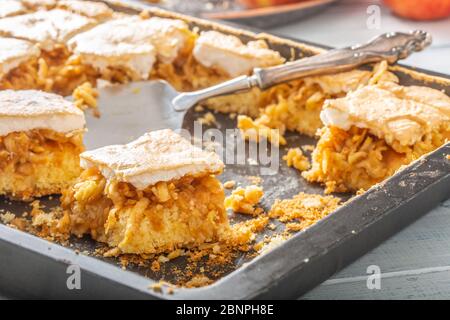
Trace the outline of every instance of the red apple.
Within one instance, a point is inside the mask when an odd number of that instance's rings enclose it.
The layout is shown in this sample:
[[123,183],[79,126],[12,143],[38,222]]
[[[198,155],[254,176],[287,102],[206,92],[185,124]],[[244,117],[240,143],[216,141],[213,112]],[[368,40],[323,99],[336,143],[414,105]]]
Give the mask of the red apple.
[[241,3],[246,7],[249,8],[253,8],[266,7],[279,5],[292,3],[304,1],[305,0],[237,0]]
[[432,20],[445,18],[450,16],[450,0],[384,0],[384,2],[393,12],[399,16],[410,19],[417,20]]

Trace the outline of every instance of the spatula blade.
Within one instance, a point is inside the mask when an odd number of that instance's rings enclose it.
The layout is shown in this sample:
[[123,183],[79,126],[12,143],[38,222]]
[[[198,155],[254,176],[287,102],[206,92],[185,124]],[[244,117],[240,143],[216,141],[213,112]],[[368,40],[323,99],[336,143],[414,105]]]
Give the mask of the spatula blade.
[[112,85],[99,88],[99,93],[98,104],[101,117],[97,119],[88,112],[86,117],[88,130],[85,136],[85,143],[87,148],[91,149],[113,144],[122,144],[127,143],[137,138],[146,132],[166,128],[177,129],[181,129],[184,116],[184,112],[176,112],[171,105],[171,101],[178,94],[166,81],[146,81],[144,82],[135,82],[123,85]]

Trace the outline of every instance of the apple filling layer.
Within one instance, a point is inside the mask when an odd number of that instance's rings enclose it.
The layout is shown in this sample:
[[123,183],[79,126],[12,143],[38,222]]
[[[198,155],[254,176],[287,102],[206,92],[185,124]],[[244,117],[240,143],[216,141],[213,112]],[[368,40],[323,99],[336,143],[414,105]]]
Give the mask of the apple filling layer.
[[334,127],[322,129],[319,142],[312,156],[313,164],[311,170],[304,172],[303,176],[309,181],[323,183],[326,187],[325,193],[365,190],[391,176],[403,165],[408,164],[422,155],[432,151],[442,145],[446,140],[445,133],[435,132],[425,135],[421,141],[412,146],[397,148],[397,151],[385,141],[370,134],[367,129],[362,129],[354,127],[347,131]]
[[228,221],[224,206],[224,189],[214,175],[221,172],[224,165],[217,155],[193,146],[190,142],[171,130],[166,129],[147,133],[126,145],[111,145],[80,154],[81,165],[85,170],[77,181],[63,194],[62,205],[69,213],[72,233],[79,236],[89,234],[98,241],[104,242],[122,253],[151,253],[170,250],[184,246],[194,246],[207,242],[218,241],[229,228]]
[[192,176],[187,176],[180,179],[167,182],[159,182],[142,190],[137,189],[129,183],[114,181],[107,181],[96,168],[89,168],[82,173],[77,183],[65,193],[62,202],[64,207],[70,211],[71,229],[73,233],[79,236],[89,234],[98,241],[104,242],[113,247],[117,247],[122,253],[152,253],[174,249],[183,246],[193,246],[207,242],[216,241],[228,230],[228,220],[224,207],[224,192],[220,183],[214,176],[208,175],[196,177]]
[[342,98],[326,101],[321,117],[326,126],[320,133],[320,139],[312,155],[312,168],[302,175],[309,181],[322,182],[326,187],[326,192],[334,192],[357,191],[361,189],[366,189],[390,176],[403,165],[408,164],[421,156],[434,150],[444,144],[450,137],[450,97],[440,91],[425,87],[412,86],[407,88],[390,82],[386,82],[361,88]]
[[[226,112],[231,111],[256,117],[250,127],[248,123],[252,120],[247,117],[241,117],[238,121],[238,127],[246,138],[251,139],[255,135],[247,134],[248,129],[255,130],[263,136],[269,131],[275,129],[281,134],[280,143],[283,139],[282,136],[286,130],[294,131],[311,136],[315,134],[317,130],[323,126],[320,116],[324,102],[328,99],[343,97],[348,93],[366,85],[389,81],[398,82],[397,76],[388,71],[388,66],[386,62],[382,62],[374,67],[372,71],[356,70],[330,75],[311,77],[282,84],[261,92],[256,90],[249,93],[220,98],[211,103],[210,107]],[[226,107],[229,105],[240,106],[236,109]],[[248,98],[247,104],[245,103],[244,96]],[[240,104],[232,102],[236,99]]]
[[83,151],[82,138],[82,133],[74,133],[68,134],[60,133],[50,130],[40,129],[22,132],[13,132],[1,137],[0,138],[0,194],[12,197],[26,200],[31,198],[46,195],[59,193],[78,177],[81,171],[79,164],[79,154]]

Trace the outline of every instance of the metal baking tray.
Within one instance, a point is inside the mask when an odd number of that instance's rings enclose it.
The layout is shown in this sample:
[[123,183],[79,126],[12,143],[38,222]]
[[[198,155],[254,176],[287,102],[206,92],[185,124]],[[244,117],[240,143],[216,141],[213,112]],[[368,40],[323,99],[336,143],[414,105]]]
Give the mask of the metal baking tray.
[[[311,227],[295,235],[284,243],[265,254],[252,259],[244,255],[222,270],[223,276],[211,285],[200,288],[178,288],[172,293],[151,291],[148,287],[160,279],[160,274],[154,274],[148,267],[130,266],[124,271],[115,258],[97,258],[76,253],[80,251],[93,251],[97,245],[90,238],[72,239],[73,246],[67,248],[0,224],[0,290],[5,294],[20,298],[52,298],[179,299],[272,299],[297,298],[388,238],[450,196],[450,162],[446,157],[450,152],[450,142],[437,150],[416,161],[387,180],[348,202],[337,210]],[[245,40],[258,38],[266,40],[272,48],[277,50],[287,58],[306,56],[323,51],[321,47],[299,41],[279,38],[268,34],[250,32],[219,24],[158,10],[154,10],[156,15],[185,19],[193,26],[203,29],[214,29],[233,34]],[[306,183],[295,170],[287,167],[280,160],[281,168],[277,175],[263,177],[264,196],[262,204],[267,210],[275,199],[291,197],[301,191],[309,193],[323,193],[320,186]],[[395,65],[392,70],[399,76],[403,85],[426,85],[450,93],[450,76],[422,70],[415,70]],[[257,165],[228,166],[220,179],[226,181],[232,179],[248,185],[248,177],[259,174],[261,167]],[[67,269],[68,265],[78,265],[81,271],[81,290],[68,290],[66,283],[68,278]],[[29,209],[28,204],[0,199],[0,208],[19,214]],[[291,133],[287,138],[289,147],[313,143],[315,139]],[[216,115],[221,130],[235,127],[235,123],[226,116]],[[183,266],[183,258],[178,258],[167,263],[165,280],[171,280],[170,268]],[[137,12],[141,7],[108,2],[114,9],[129,12]],[[128,117],[121,126],[134,125],[144,126],[141,130],[149,130],[145,126],[145,119],[133,119]],[[186,116],[185,127],[191,130],[193,119],[199,115],[193,111]],[[101,143],[95,135],[88,135],[88,145]],[[94,131],[100,120],[89,119],[89,124]],[[41,201],[49,206],[57,204],[57,199]],[[111,97],[110,102],[113,110],[118,102]],[[112,116],[108,110],[101,110],[104,117]],[[137,97],[130,95],[129,102]],[[286,150],[280,149],[281,156]]]

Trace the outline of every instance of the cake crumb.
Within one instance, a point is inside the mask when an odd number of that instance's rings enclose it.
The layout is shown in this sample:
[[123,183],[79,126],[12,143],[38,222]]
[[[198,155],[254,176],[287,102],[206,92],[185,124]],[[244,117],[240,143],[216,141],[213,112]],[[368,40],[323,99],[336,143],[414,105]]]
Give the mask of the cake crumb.
[[93,113],[95,117],[99,117],[100,113],[98,109],[98,104],[97,99],[99,95],[98,90],[94,88],[90,82],[85,82],[79,86],[73,91],[72,96],[75,104],[80,110],[92,109]]
[[204,107],[200,105],[196,105],[198,106],[195,106],[194,111],[197,112],[202,112],[204,111]]
[[307,157],[303,155],[302,149],[298,148],[290,148],[287,153],[283,158],[286,162],[289,167],[293,167],[300,171],[304,171],[309,169],[311,166],[309,161]]
[[244,139],[252,141],[259,142],[264,139],[270,142],[271,144],[276,146],[281,145],[285,145],[287,142],[282,134],[279,129],[275,129],[271,128],[264,123],[261,118],[254,120],[248,116],[240,115],[238,118],[238,123],[237,125],[240,130],[241,134]]
[[216,119],[213,113],[209,112],[203,116],[199,118],[198,119],[198,120],[201,124],[210,126],[212,125],[216,125],[217,123]]
[[239,187],[233,191],[231,195],[226,198],[224,204],[227,209],[231,209],[235,212],[246,214],[255,215],[261,213],[261,211],[257,210],[256,206],[264,194],[262,187],[254,185],[250,185],[245,188]]
[[266,243],[258,250],[260,254],[263,254],[268,252],[272,250],[276,247],[280,245],[285,241],[287,240],[287,237],[283,235],[275,235],[269,239],[268,243]]
[[13,213],[7,212],[3,214],[0,214],[0,219],[4,224],[8,224],[12,222],[16,217]]
[[121,253],[120,249],[116,247],[117,248],[113,248],[107,251],[103,254],[103,257],[116,257],[120,255]]
[[224,243],[229,246],[233,248],[239,248],[239,250],[244,251],[248,250],[248,244],[254,241],[256,237],[256,233],[261,232],[268,225],[269,221],[269,217],[266,215],[261,215],[252,219],[234,224],[231,227],[228,234],[224,238]]
[[231,181],[226,181],[223,185],[225,189],[231,189],[235,187],[236,183],[234,180],[229,180]]
[[188,288],[202,287],[210,284],[213,282],[210,278],[205,275],[196,275],[184,285]]
[[315,146],[313,145],[306,145],[302,146],[302,149],[307,152],[312,152],[315,148]]
[[288,231],[300,231],[310,226],[337,209],[340,205],[340,199],[333,196],[324,196],[317,194],[308,194],[301,192],[290,199],[281,200],[277,199],[269,211],[269,217],[275,218],[284,223],[292,223],[287,225]]
[[262,181],[263,181],[261,177],[259,176],[247,176],[246,178],[254,185],[261,185]]
[[161,293],[163,292],[162,287],[163,289],[163,284],[160,280],[159,282],[154,283],[149,286],[149,288],[153,290],[154,292]]
[[160,261],[154,260],[153,260],[151,264],[151,269],[153,272],[157,272],[160,271],[161,267],[161,266],[159,262]]

